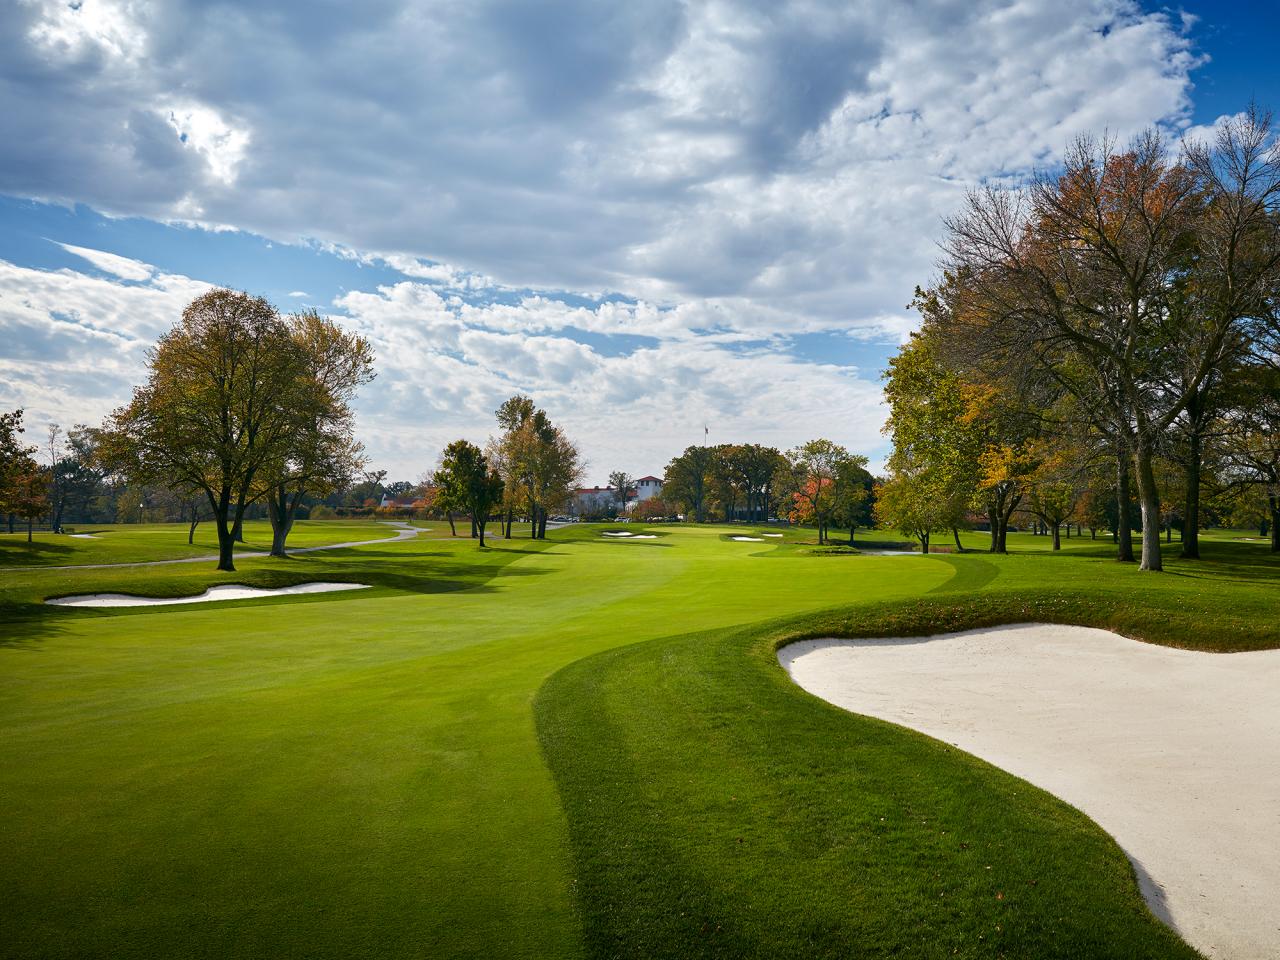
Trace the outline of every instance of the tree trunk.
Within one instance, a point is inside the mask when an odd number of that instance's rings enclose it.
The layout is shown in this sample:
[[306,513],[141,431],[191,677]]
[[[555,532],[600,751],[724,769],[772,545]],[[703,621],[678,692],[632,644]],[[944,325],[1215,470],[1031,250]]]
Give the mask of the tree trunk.
[[479,541],[478,546],[482,548],[486,546],[485,539],[485,521],[483,520],[477,522],[473,520],[473,529],[477,532]]
[[998,552],[999,540],[999,511],[998,506],[993,503],[988,503],[988,516],[990,535],[990,543],[989,552],[994,553]]
[[953,527],[952,530],[955,544],[958,553],[963,553],[964,549],[961,543],[958,532],[958,528]]
[[231,534],[234,541],[244,543],[243,526],[243,516],[241,513],[236,519]]
[[219,545],[219,557],[217,569],[221,571],[234,571],[234,539],[232,527],[229,523],[225,508],[216,519],[216,523]]
[[849,545],[852,546],[855,544],[855,531],[856,527],[851,524],[849,532]]
[[473,539],[477,538],[477,521],[473,513],[470,517],[470,537]]
[[29,515],[27,518],[27,543],[33,543],[33,518]]
[[1163,571],[1160,538],[1160,507],[1152,460],[1152,452],[1145,441],[1140,441],[1135,452],[1135,465],[1137,470],[1142,522],[1142,548],[1140,569],[1154,572]]
[[1182,559],[1200,559],[1199,540],[1198,535],[1200,522],[1201,441],[1198,431],[1192,431],[1187,461],[1185,467],[1186,494],[1182,533]]
[[11,512],[7,514],[8,528],[8,533],[12,535],[15,531],[15,514]]
[[1270,494],[1268,501],[1270,512],[1270,549],[1272,553],[1280,553],[1280,496]]
[[918,536],[921,544],[922,554],[929,554],[929,547],[930,535],[926,533]]
[[1091,536],[1091,540],[1096,541],[1096,528],[1090,527]]
[[270,555],[275,557],[286,558],[285,544],[294,520],[294,507],[290,505],[288,493],[283,485],[277,485],[267,499],[268,514],[272,530],[272,543]]
[[1116,527],[1117,559],[1122,562],[1132,562],[1134,558],[1131,536],[1132,522],[1130,496],[1130,466],[1127,454],[1121,453],[1117,459],[1117,522]]
[[1057,551],[1061,550],[1060,524],[1051,524],[1052,536],[1052,550]]
[[457,537],[456,529],[453,517],[451,511],[445,511],[447,521],[450,527],[451,533],[451,537]]
[[192,516],[189,527],[188,544],[193,546],[194,538],[194,534],[200,521],[195,511],[193,510]]

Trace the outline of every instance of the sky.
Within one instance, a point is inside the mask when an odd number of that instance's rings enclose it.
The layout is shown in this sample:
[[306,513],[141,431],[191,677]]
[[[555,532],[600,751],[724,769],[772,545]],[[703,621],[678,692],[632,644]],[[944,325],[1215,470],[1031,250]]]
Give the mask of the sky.
[[1016,184],[1037,170],[1051,170],[1074,135],[1090,133],[1125,139],[1153,124],[1176,138],[1201,135],[1251,102],[1280,108],[1273,28],[1280,1],[1164,5],[1126,0],[940,0],[861,2],[854,0],[539,0],[220,2],[121,0],[18,0],[0,5],[0,410],[23,406],[32,437],[50,423],[96,423],[145,379],[146,351],[194,298],[214,285],[265,295],[284,312],[314,307],[373,341],[379,374],[357,402],[359,431],[374,466],[396,479],[419,480],[452,438],[487,439],[497,405],[514,393],[530,394],[582,447],[593,484],[613,470],[660,475],[672,455],[704,439],[790,446],[824,435],[880,462],[886,452],[880,372],[917,321],[908,308],[915,286],[933,280],[943,219],[975,184]]

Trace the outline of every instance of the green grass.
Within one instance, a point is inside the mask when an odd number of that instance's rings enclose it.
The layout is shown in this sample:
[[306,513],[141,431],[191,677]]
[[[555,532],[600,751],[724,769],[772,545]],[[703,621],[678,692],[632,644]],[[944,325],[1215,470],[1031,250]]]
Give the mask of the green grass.
[[[68,525],[69,533],[93,535],[96,540],[43,532],[36,532],[28,544],[25,532],[0,534],[0,567],[44,566],[161,561],[217,555],[218,547],[216,529],[212,523],[202,523],[197,528],[193,544],[188,545],[186,524],[148,524]],[[298,521],[290,533],[286,548],[310,547],[337,543],[381,539],[394,535],[394,529],[372,521]],[[245,543],[237,545],[237,552],[270,551],[272,535],[269,521],[259,520],[244,523]]]
[[[924,632],[987,623],[1042,619],[1103,625],[1156,642],[1227,651],[1280,645],[1274,614],[1280,567],[1262,545],[1209,537],[1203,564],[1172,561],[1165,577],[1112,563],[1109,543],[1075,540],[1052,556],[1046,538],[1013,535],[1014,556],[813,556],[804,531],[767,543],[725,542],[726,527],[655,526],[655,541],[610,541],[585,524],[553,532],[548,542],[496,541],[484,552],[438,523],[426,538],[280,559],[246,559],[232,576],[200,563],[125,569],[3,571],[0,583],[0,955],[57,957],[398,956],[481,957],[890,955],[1022,956],[1190,956],[1145,910],[1122,852],[1087,818],[1011,777],[912,732],[841,712],[793,688],[772,657],[777,643],[807,635]],[[186,596],[220,581],[272,585],[318,579],[369,582],[375,589],[348,594],[133,610],[68,610],[43,605],[45,596],[104,591]]]

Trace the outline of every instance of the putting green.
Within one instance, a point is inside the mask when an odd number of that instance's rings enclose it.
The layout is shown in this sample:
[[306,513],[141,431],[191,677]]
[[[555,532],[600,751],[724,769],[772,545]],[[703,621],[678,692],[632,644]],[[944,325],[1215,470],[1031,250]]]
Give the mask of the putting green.
[[[574,526],[544,542],[497,541],[483,553],[434,529],[429,537],[276,560],[245,560],[235,574],[220,575],[200,564],[115,570],[5,572],[0,596],[0,724],[0,894],[0,940],[11,955],[147,957],[208,955],[567,957],[600,947],[597,891],[580,892],[577,881],[609,882],[592,860],[593,835],[579,813],[592,795],[561,755],[540,748],[532,703],[542,686],[566,666],[580,681],[603,660],[584,657],[643,641],[660,667],[637,669],[630,723],[699,736],[679,697],[651,696],[652,709],[678,715],[645,715],[645,683],[663,692],[662,650],[718,649],[738,657],[728,639],[761,622],[841,610],[818,618],[827,633],[866,606],[882,628],[895,611],[936,610],[939,624],[980,613],[954,603],[991,592],[993,617],[1047,580],[1077,590],[1062,595],[1065,615],[1087,594],[1121,630],[1159,619],[1175,642],[1212,610],[1220,646],[1255,647],[1276,643],[1266,624],[1278,569],[1259,545],[1209,544],[1210,562],[1147,578],[1106,560],[1106,544],[1075,541],[1064,556],[920,558],[822,555],[799,543],[726,543],[726,528],[650,528],[657,540],[612,543],[591,526]],[[370,591],[189,607],[76,612],[42,605],[45,596],[106,591],[182,596],[226,581],[274,587],[311,580],[369,582]],[[651,770],[654,790],[699,756],[700,743],[682,740]],[[617,718],[595,730],[588,712],[576,736],[605,750],[583,761],[613,757]],[[1097,909],[1143,910],[1126,874]],[[560,718],[548,696],[538,702],[544,739]],[[1042,546],[1045,538],[1024,537],[1015,547]],[[1105,856],[1123,856],[1090,834]],[[856,717],[835,722],[856,735]]]

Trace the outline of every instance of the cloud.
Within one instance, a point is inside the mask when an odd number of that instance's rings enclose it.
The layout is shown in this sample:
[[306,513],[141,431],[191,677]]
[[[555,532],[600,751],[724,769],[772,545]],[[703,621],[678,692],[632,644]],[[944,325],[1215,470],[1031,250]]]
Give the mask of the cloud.
[[[499,401],[527,391],[582,440],[599,476],[614,466],[649,474],[711,424],[714,438],[792,444],[822,434],[869,453],[882,447],[879,384],[848,364],[800,359],[794,345],[805,334],[826,345],[899,344],[911,330],[911,291],[931,278],[941,220],[977,181],[1007,182],[1054,163],[1075,133],[1107,131],[1122,139],[1154,122],[1179,131],[1188,125],[1190,77],[1197,64],[1185,18],[1146,10],[1135,0],[924,0],[906,5],[860,0],[599,2],[574,0],[362,4],[146,2],[29,0],[0,6],[0,193],[88,204],[104,212],[248,231],[397,271],[404,281],[343,292],[332,307],[376,342],[381,375],[360,400],[361,426],[376,457],[398,474],[425,469],[441,444],[460,435],[483,439]],[[204,284],[102,251],[66,246],[108,277],[0,264],[0,332],[6,337],[4,403],[24,402],[64,421],[104,413],[140,375],[142,351]],[[67,394],[77,375],[87,377],[85,397]],[[315,281],[283,277],[281,291]]]
[[127,280],[144,281],[152,278],[153,268],[139,261],[107,252],[58,242],[58,245],[68,252],[80,257],[102,271]]
[[460,289],[612,291],[665,306],[696,299],[727,304],[725,323],[771,311],[809,327],[856,328],[897,312],[930,272],[938,223],[968,183],[1051,164],[1074,132],[1106,128],[1122,137],[1152,122],[1185,123],[1194,57],[1184,20],[1122,0],[886,4],[827,0],[766,4],[742,0],[645,0],[610,6],[583,0],[415,4],[386,0],[362,5],[250,4],[58,2],[6,4],[0,17],[0,193],[84,202],[107,212],[231,225],[279,239],[311,238],[361,251],[380,251],[409,276]]
[[[442,446],[462,435],[479,442],[495,431],[493,411],[516,392],[532,395],[581,445],[598,480],[614,468],[659,474],[672,455],[700,438],[703,424],[710,424],[716,441],[760,441],[785,447],[824,434],[859,450],[873,452],[883,444],[878,431],[884,417],[879,387],[852,367],[799,360],[778,340],[743,344],[738,338],[690,337],[669,317],[698,312],[696,305],[665,311],[646,304],[605,304],[586,309],[546,296],[530,296],[515,304],[465,302],[419,281],[406,281],[369,291],[348,291],[333,304],[339,322],[366,335],[375,347],[378,377],[358,399],[359,431],[376,463],[399,477],[415,478],[432,466]],[[131,388],[145,377],[145,352],[209,284],[136,263],[139,277],[98,277],[71,270],[42,270],[0,263],[0,407],[26,406],[30,424],[94,422],[127,399]],[[605,354],[565,331],[618,328],[650,331],[634,349]],[[87,250],[96,265],[113,255]]]

